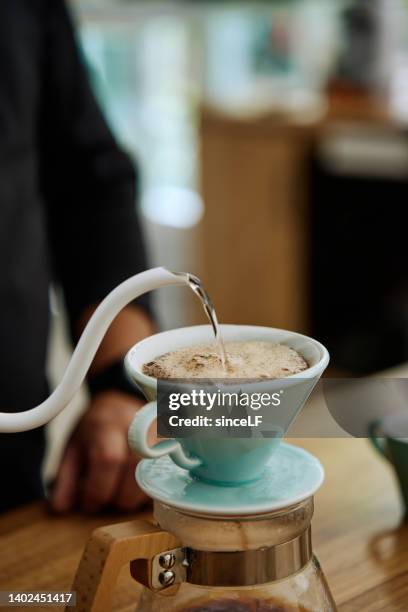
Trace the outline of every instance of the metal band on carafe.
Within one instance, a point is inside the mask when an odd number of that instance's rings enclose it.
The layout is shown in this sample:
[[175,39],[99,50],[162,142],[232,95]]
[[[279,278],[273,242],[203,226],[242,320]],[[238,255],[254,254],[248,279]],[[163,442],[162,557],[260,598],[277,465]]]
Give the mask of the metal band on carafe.
[[182,547],[162,552],[151,559],[138,559],[131,562],[131,574],[139,582],[154,591],[159,591],[180,583],[185,582],[200,586],[229,587],[251,586],[263,584],[283,579],[301,570],[310,560],[312,556],[311,533],[310,525],[306,530],[294,539],[274,546],[251,550],[225,551],[201,551],[186,547]]

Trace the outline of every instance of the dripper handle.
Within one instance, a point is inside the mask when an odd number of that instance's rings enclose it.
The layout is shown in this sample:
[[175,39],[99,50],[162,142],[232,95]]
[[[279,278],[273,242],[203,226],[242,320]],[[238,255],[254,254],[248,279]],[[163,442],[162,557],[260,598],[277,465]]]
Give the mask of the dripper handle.
[[154,289],[168,285],[189,285],[189,274],[174,273],[162,267],[158,267],[138,274],[128,279],[116,287],[98,306],[83,332],[61,381],[54,391],[46,400],[36,407],[26,411],[14,413],[0,412],[0,432],[18,432],[25,431],[39,427],[47,423],[64,409],[79,389],[86,375],[104,336],[111,323],[122,308],[139,296]]
[[189,470],[199,467],[203,462],[197,457],[189,457],[184,451],[179,441],[174,439],[167,439],[150,446],[148,442],[148,436],[150,427],[157,417],[157,401],[152,401],[141,408],[136,414],[130,426],[128,434],[129,447],[139,455],[145,458],[157,458],[169,454],[171,458],[179,467]]

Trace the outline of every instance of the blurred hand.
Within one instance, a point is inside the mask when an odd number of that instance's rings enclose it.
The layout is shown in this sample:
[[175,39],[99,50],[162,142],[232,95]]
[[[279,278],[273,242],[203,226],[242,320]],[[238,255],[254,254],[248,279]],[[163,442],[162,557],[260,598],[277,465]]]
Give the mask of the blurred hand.
[[98,394],[92,400],[86,412],[81,418],[68,443],[57,475],[51,498],[52,508],[57,512],[66,512],[77,506],[90,514],[109,506],[124,511],[130,511],[142,505],[149,498],[138,488],[134,474],[138,458],[129,448],[127,438],[128,429],[136,411],[142,407],[143,402],[124,393],[112,390]]

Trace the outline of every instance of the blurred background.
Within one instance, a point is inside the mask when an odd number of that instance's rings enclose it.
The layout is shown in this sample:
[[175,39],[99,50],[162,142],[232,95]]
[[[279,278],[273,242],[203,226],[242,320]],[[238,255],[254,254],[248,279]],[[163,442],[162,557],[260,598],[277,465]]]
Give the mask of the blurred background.
[[[211,294],[221,321],[283,327],[313,335],[329,347],[333,373],[361,376],[408,360],[408,283],[406,269],[408,190],[408,0],[294,0],[261,2],[207,1],[144,2],[133,0],[71,0],[93,86],[118,139],[137,162],[142,180],[138,204],[148,242],[151,265],[162,265],[199,274]],[[205,321],[192,295],[179,289],[163,289],[154,296],[163,328]],[[58,371],[62,341],[58,331],[51,367]]]

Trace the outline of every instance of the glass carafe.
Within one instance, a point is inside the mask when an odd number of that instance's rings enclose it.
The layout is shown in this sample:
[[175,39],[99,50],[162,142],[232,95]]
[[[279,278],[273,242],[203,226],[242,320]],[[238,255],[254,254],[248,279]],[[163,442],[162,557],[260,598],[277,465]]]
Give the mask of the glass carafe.
[[313,512],[313,497],[290,507],[262,515],[238,517],[199,516],[189,514],[156,501],[154,514],[160,529],[173,535],[178,545],[159,551],[150,558],[132,560],[131,573],[134,578],[145,585],[136,610],[142,612],[333,612],[336,607],[316,557],[312,554],[310,524]]

